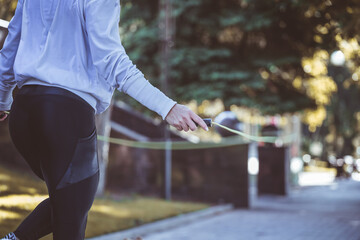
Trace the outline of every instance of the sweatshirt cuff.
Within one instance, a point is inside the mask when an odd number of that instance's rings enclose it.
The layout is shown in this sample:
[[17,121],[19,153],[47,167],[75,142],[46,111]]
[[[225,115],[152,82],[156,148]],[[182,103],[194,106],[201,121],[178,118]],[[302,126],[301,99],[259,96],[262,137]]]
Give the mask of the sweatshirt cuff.
[[152,85],[143,77],[139,77],[137,78],[131,80],[133,81],[127,81],[122,88],[124,92],[136,100],[149,109],[157,113],[161,116],[164,121],[169,112],[176,103],[157,88]]
[[178,103],[170,99],[172,101],[168,101],[164,107],[162,113],[159,115],[161,115],[163,120],[165,120],[166,117],[170,111],[175,105],[176,104]]
[[10,90],[4,90],[0,88],[0,111],[8,111],[12,108],[11,107],[13,100],[12,93],[12,89]]

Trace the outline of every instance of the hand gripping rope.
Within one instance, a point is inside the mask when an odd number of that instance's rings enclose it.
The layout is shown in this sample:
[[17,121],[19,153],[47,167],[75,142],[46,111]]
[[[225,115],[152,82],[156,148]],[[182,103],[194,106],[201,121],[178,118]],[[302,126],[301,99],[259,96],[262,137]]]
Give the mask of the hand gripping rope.
[[4,113],[0,114],[0,118],[1,118],[5,117],[6,113],[7,115],[11,113],[7,111],[3,111],[3,112]]

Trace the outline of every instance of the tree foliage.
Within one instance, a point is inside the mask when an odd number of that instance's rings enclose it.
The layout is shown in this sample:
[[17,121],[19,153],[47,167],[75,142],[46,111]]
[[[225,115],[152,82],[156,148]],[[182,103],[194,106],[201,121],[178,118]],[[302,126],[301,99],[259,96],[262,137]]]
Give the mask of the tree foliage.
[[[359,131],[360,116],[357,99],[360,94],[360,86],[356,80],[360,79],[360,8],[359,0],[344,1],[340,0],[229,0],[225,1],[205,0],[172,0],[176,19],[176,34],[171,61],[171,83],[173,96],[179,101],[212,99],[221,98],[227,107],[233,104],[256,108],[267,114],[292,112],[307,108],[317,108],[313,110],[305,110],[304,121],[308,124],[311,131],[315,131],[327,119],[323,128],[327,129],[322,137],[329,140],[328,145],[333,146],[331,151],[337,155],[350,154],[354,150],[351,143]],[[134,54],[149,48],[153,50],[159,46],[157,23],[159,18],[157,1],[144,2],[123,0],[123,5],[130,4],[134,7],[124,8],[122,14],[122,26],[125,47],[151,80],[158,78],[159,61],[158,50],[146,55]],[[345,53],[348,63],[343,72],[349,71],[355,74],[351,79],[351,74],[335,76],[329,64],[329,57],[332,52],[340,48]],[[150,38],[138,40],[138,31],[131,31],[131,28],[157,32]],[[336,142],[345,142],[340,146],[336,146]],[[148,4],[155,6],[149,11]],[[146,19],[141,21],[145,12]]]
[[[294,88],[292,82],[297,76],[301,76],[305,81],[308,76],[304,73],[301,62],[302,57],[313,54],[317,48],[322,48],[325,44],[327,49],[335,48],[335,43],[331,37],[335,28],[330,25],[326,27],[327,33],[320,37],[317,29],[319,25],[326,25],[329,21],[321,9],[325,8],[324,1],[263,1],[259,0],[241,1],[189,0],[185,1],[173,0],[173,12],[176,19],[176,30],[175,45],[172,52],[171,65],[172,69],[170,80],[174,97],[181,101],[193,99],[199,100],[221,98],[227,107],[233,104],[259,108],[265,113],[291,112],[308,107],[315,107],[315,102],[306,95],[304,88]],[[123,1],[122,24],[124,44],[132,57],[150,78],[156,79],[158,75],[159,63],[158,51],[147,52],[144,56],[146,49],[156,49],[159,45],[157,28],[158,22],[158,1]],[[312,9],[320,9],[319,13],[311,13]]]

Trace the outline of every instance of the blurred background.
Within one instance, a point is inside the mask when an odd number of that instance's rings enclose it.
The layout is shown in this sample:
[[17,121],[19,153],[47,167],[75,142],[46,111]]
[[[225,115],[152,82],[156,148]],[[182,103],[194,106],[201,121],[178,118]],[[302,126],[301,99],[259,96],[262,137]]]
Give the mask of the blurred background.
[[[190,133],[181,133],[167,127],[159,117],[122,93],[116,92],[111,107],[102,115],[98,117],[98,135],[134,141],[133,147],[99,141],[99,154],[103,176],[99,189],[99,197],[116,196],[120,199],[135,195],[214,204],[230,202],[239,207],[251,208],[252,196],[264,194],[288,195],[291,189],[313,185],[329,185],[340,179],[351,179],[360,182],[360,103],[360,3],[356,0],[225,0],[121,0],[121,18],[119,28],[122,41],[127,53],[149,81],[178,102],[184,104],[204,118],[211,118],[217,122],[255,136],[273,136],[278,139],[271,144],[246,140],[214,127],[208,132],[200,130]],[[0,166],[9,176],[13,173],[32,173],[11,143],[6,122],[0,124]],[[208,145],[201,149],[173,150],[152,150],[135,146],[137,142],[169,141]],[[9,21],[13,15],[17,4],[17,0],[0,0],[0,19]],[[5,175],[0,172],[0,199],[10,194]],[[11,216],[9,208],[0,207],[0,226],[3,216]],[[5,39],[6,27],[2,26],[0,40]]]

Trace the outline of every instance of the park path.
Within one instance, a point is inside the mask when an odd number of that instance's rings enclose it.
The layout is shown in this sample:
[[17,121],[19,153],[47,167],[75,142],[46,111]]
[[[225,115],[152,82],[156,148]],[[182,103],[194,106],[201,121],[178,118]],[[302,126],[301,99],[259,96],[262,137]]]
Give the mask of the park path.
[[326,186],[316,186],[293,189],[288,197],[264,196],[253,199],[249,210],[236,210],[225,213],[180,226],[164,231],[143,236],[145,240],[246,240],[348,240],[360,240],[360,183],[352,180],[338,180],[331,184]]

